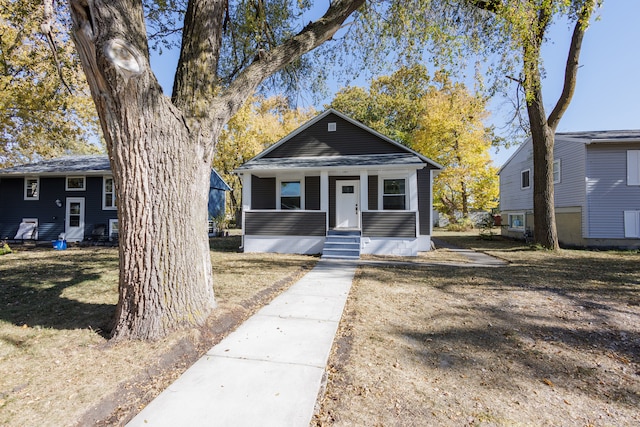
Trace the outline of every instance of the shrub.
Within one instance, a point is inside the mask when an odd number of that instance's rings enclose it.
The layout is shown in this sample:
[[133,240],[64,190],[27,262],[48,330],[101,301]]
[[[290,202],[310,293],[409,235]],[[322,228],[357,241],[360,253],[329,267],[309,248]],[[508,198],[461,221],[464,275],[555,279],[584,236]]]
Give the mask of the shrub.
[[471,219],[467,218],[461,218],[455,223],[451,223],[445,228],[449,231],[469,231],[469,230],[473,229],[473,223]]
[[0,255],[3,255],[11,253],[12,251],[8,244],[5,242],[0,242]]

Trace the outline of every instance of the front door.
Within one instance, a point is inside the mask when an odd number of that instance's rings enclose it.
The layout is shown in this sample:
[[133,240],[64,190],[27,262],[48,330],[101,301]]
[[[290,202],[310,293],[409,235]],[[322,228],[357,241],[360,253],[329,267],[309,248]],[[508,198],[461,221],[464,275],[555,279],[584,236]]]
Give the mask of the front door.
[[360,209],[359,204],[360,195],[359,188],[359,181],[355,180],[343,181],[338,180],[336,183],[336,228],[359,228],[359,213]]
[[85,208],[84,210],[85,199],[78,197],[69,197],[66,199],[65,236],[66,240],[71,242],[78,241],[82,241],[84,237],[84,224],[85,220],[84,215]]

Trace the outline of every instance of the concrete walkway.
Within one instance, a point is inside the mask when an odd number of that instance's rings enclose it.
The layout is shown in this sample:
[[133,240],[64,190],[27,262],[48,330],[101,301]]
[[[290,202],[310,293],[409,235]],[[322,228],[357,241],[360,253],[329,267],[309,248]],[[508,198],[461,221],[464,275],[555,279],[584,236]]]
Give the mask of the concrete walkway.
[[351,285],[358,261],[321,260],[314,269],[244,323],[235,331],[208,352],[126,425],[132,427],[191,426],[222,426],[307,427],[311,421],[331,348]]

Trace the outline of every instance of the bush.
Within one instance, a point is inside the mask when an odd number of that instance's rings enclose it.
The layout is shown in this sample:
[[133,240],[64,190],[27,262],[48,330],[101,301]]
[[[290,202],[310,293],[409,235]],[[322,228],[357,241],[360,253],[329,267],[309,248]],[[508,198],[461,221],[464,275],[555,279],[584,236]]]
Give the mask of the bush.
[[461,218],[455,223],[451,223],[445,227],[449,231],[458,231],[456,232],[464,231],[468,231],[472,229],[473,229],[473,222],[471,219],[467,218]]
[[12,251],[8,244],[5,242],[0,242],[0,255],[3,255],[11,253]]

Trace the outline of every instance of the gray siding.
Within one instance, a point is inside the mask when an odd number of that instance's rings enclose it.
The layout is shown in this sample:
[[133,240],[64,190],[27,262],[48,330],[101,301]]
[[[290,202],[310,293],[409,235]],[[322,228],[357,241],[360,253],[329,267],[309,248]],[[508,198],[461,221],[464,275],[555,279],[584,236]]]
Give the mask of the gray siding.
[[640,210],[640,186],[628,186],[626,180],[626,150],[631,149],[638,149],[637,145],[633,147],[621,145],[605,144],[591,144],[587,150],[587,181],[586,186],[588,211],[588,228],[586,237],[593,238],[624,238],[624,230],[623,211],[628,210]]
[[326,221],[324,212],[284,211],[273,211],[271,212],[245,212],[246,217],[245,222],[245,235],[278,236],[326,236]]
[[[18,228],[22,218],[37,218],[39,223],[38,230],[38,240],[55,240],[65,229],[65,203],[67,197],[83,197],[85,201],[85,236],[90,235],[95,225],[100,224],[108,225],[110,219],[117,219],[117,210],[102,210],[102,177],[86,177],[86,191],[65,191],[65,177],[40,177],[40,193],[39,200],[24,200],[24,178],[0,178],[0,238],[13,238]],[[63,207],[57,207],[55,203],[56,198],[63,202]]]
[[[404,153],[404,150],[353,124],[333,114],[330,114],[293,137],[266,155],[265,158],[296,157],[330,156],[347,155],[378,154]],[[336,131],[328,132],[328,123],[336,123]]]
[[528,189],[521,189],[521,172],[527,169],[531,169],[531,180],[533,177],[533,164],[531,138],[528,138],[508,162],[502,169],[499,176],[500,186],[500,211],[524,211],[533,209],[533,188],[532,184]]
[[387,211],[379,212],[362,212],[362,236],[371,237],[409,238],[415,238],[416,222],[416,212]]
[[431,169],[428,164],[426,167],[417,171],[418,200],[419,220],[420,227],[419,231],[420,235],[430,235],[431,229],[431,196],[430,173]]
[[369,175],[368,178],[368,210],[378,210],[378,175]]
[[305,210],[320,210],[321,203],[320,202],[320,176],[306,176],[305,179]]
[[561,174],[560,181],[554,185],[555,203],[555,207],[574,207],[585,206],[585,200],[586,196],[585,189],[585,146],[583,142],[579,141],[570,141],[557,138],[555,142],[554,160],[560,160],[560,168]]
[[251,209],[276,209],[276,178],[260,178],[253,175],[251,177]]

